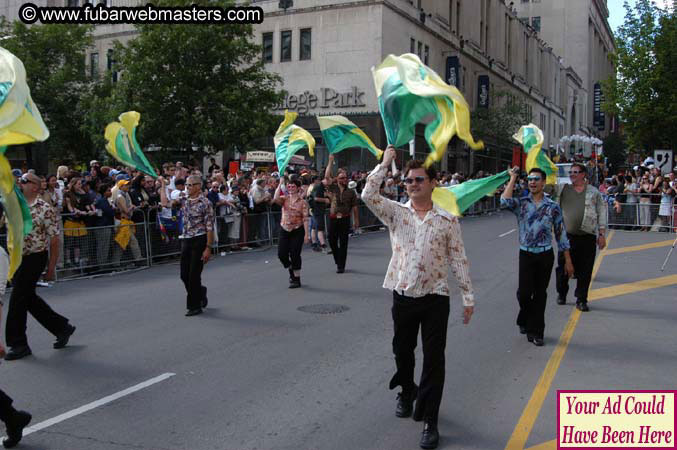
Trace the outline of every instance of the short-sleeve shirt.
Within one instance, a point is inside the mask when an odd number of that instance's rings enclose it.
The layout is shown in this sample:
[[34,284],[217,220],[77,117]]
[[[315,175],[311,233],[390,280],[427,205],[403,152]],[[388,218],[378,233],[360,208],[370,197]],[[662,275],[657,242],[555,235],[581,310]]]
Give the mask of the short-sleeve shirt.
[[347,187],[341,192],[340,188],[337,184],[328,185],[327,191],[334,194],[331,198],[331,202],[330,215],[340,215],[343,217],[349,217],[352,208],[358,204],[356,191]]
[[49,241],[51,237],[58,235],[59,231],[58,228],[56,212],[50,205],[41,198],[37,198],[35,202],[30,207],[31,216],[33,224],[31,232],[24,237],[23,255],[25,255],[42,252],[47,250]]
[[202,235],[213,230],[214,224],[214,211],[211,202],[205,196],[201,195],[195,199],[187,198],[182,200],[183,231],[182,238],[190,238]]

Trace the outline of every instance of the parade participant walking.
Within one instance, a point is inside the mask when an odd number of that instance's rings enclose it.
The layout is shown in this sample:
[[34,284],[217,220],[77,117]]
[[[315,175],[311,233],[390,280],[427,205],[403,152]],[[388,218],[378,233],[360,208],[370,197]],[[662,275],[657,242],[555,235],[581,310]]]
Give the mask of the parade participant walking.
[[554,231],[560,253],[565,260],[565,272],[571,276],[573,272],[566,231],[564,229],[562,212],[558,204],[545,195],[543,191],[547,175],[543,170],[536,168],[531,169],[527,177],[529,194],[516,199],[512,197],[520,169],[516,167],[510,171],[510,180],[501,197],[501,206],[506,207],[516,215],[519,227],[519,284],[517,295],[520,307],[517,322],[521,333],[527,335],[527,340],[538,346],[544,346],[544,317],[548,288],[554,262],[554,254],[552,248],[552,229]]
[[[187,196],[175,200],[181,208],[183,220],[183,234],[179,237],[182,241],[181,246],[180,272],[187,294],[187,310],[186,317],[201,314],[208,303],[207,294],[207,288],[201,284],[201,274],[204,266],[209,260],[211,256],[211,247],[214,241],[214,212],[211,202],[201,193],[202,181],[200,177],[194,175],[188,177],[186,184]],[[160,177],[162,186],[160,190],[161,200],[161,205],[166,208],[170,207],[165,188],[166,181]]]
[[57,261],[59,248],[57,214],[45,201],[38,197],[40,186],[40,178],[33,174],[27,173],[22,176],[21,181],[23,193],[30,210],[33,225],[30,233],[24,237],[22,261],[13,278],[13,288],[10,298],[7,317],[6,336],[6,343],[10,349],[4,359],[9,360],[17,360],[32,354],[25,331],[28,312],[44,327],[57,337],[52,348],[59,349],[65,347],[76,328],[69,324],[68,319],[56,313],[36,292],[36,285],[49,259],[46,279],[51,280],[55,279],[55,266]]
[[[436,169],[432,166],[426,169],[420,161],[409,161],[404,169],[405,181],[410,200],[404,205],[379,195],[379,189],[395,155],[395,147],[389,146],[386,150],[382,161],[368,177],[362,196],[363,201],[390,230],[392,254],[383,287],[393,291],[392,315],[394,326],[393,348],[397,371],[390,382],[390,388],[402,387],[396,409],[396,417],[407,417],[412,414],[414,399],[417,405],[413,414],[415,420],[425,422],[420,444],[423,449],[436,448],[439,442],[438,415],[445,378],[445,347],[450,304],[447,276],[449,267],[454,272],[461,290],[464,308],[464,324],[469,323],[474,308],[474,295],[458,219],[432,203],[432,192],[436,183]],[[420,326],[423,351],[423,365],[419,387],[414,383],[415,351]]]
[[[567,236],[569,240],[571,259],[576,270],[574,275],[577,280],[575,293],[577,309],[581,311],[589,311],[588,302],[588,294],[596,252],[596,244],[602,251],[606,246],[605,234],[607,227],[607,204],[598,190],[586,182],[586,170],[584,165],[580,163],[575,163],[571,166],[569,174],[572,184],[565,184],[557,188],[557,197],[562,210]],[[565,269],[565,255],[559,251],[556,273],[556,283],[558,295],[557,303],[561,305],[565,304],[569,287],[568,283],[571,276]]]
[[331,204],[331,200],[325,196],[325,192],[324,181],[319,176],[315,176],[311,185],[310,192],[308,198],[311,205],[311,241],[314,251],[326,251],[325,235],[325,213],[327,204]]
[[[13,399],[0,389],[0,419],[5,423],[7,438],[2,441],[4,448],[14,448],[22,438],[23,430],[28,424],[32,418],[30,414],[24,411],[18,411],[13,406]],[[3,302],[7,281],[9,266],[9,262],[7,253],[3,247],[0,247],[0,317],[2,317],[2,310]],[[6,352],[2,342],[0,342],[0,358],[5,356]],[[0,217],[3,217],[3,208],[0,203]]]
[[293,177],[285,187],[287,191],[286,195],[282,195],[283,183],[279,185],[275,192],[273,201],[282,207],[281,229],[279,235],[278,256],[284,267],[289,270],[289,288],[297,288],[301,286],[300,276],[302,264],[301,255],[303,244],[309,242],[309,208],[302,195],[301,188],[302,183],[298,178]]
[[359,229],[359,217],[357,205],[357,193],[352,189],[348,189],[348,178],[347,173],[341,169],[337,172],[336,183],[333,183],[332,172],[332,167],[334,159],[334,155],[330,153],[328,164],[324,174],[328,184],[326,191],[326,195],[331,199],[329,229],[329,241],[333,257],[337,267],[337,273],[344,273],[346,264],[351,212],[354,217],[353,228]]

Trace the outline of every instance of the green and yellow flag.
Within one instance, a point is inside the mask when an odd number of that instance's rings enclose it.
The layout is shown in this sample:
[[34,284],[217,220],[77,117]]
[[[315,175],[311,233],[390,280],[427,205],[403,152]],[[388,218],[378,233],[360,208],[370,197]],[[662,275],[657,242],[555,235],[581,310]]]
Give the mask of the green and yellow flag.
[[521,143],[527,156],[526,163],[526,171],[528,172],[534,167],[539,168],[546,172],[547,176],[546,180],[546,184],[556,184],[557,167],[542,150],[544,139],[542,131],[535,124],[530,124],[522,127],[513,137],[514,139]]
[[425,162],[426,167],[442,158],[452,137],[456,135],[474,149],[482,149],[484,144],[480,141],[476,142],[470,133],[470,114],[468,105],[460,92],[454,87],[448,85],[431,69],[424,65],[415,54],[406,54],[399,56],[389,55],[380,66],[372,69],[380,111],[389,143],[397,147],[404,145],[414,138],[415,124],[432,119],[425,127],[425,138],[431,148],[431,152]]
[[343,116],[337,115],[332,116],[327,116],[317,117],[325,144],[331,153],[337,153],[347,148],[356,147],[368,149],[378,160],[382,157],[383,151],[377,148],[368,136],[358,127],[352,122]]
[[495,191],[506,183],[511,178],[507,170],[496,175],[475,180],[470,180],[450,187],[434,188],[432,195],[432,199],[435,204],[456,216],[461,216],[465,210],[485,196],[489,196],[493,195]]
[[22,62],[15,56],[4,48],[0,47],[0,193],[6,216],[8,232],[8,238],[7,243],[10,260],[8,277],[10,280],[21,263],[24,237],[32,230],[32,221],[29,208],[20,190],[16,187],[9,162],[4,154],[8,145],[20,145],[38,141],[44,141],[49,137],[49,133],[30,95],[30,90],[27,84],[25,69]]
[[274,137],[276,159],[280,176],[282,176],[293,155],[301,149],[307,146],[309,150],[310,156],[314,156],[315,140],[309,132],[302,128],[293,124],[299,114],[285,110],[285,117],[283,121],[280,125]]
[[113,122],[107,125],[105,129],[105,137],[107,141],[106,148],[109,153],[118,161],[127,166],[140,171],[152,177],[157,178],[157,174],[145,156],[139,144],[136,139],[136,129],[140,120],[140,113],[133,111],[129,111],[121,114],[118,118],[119,122]]

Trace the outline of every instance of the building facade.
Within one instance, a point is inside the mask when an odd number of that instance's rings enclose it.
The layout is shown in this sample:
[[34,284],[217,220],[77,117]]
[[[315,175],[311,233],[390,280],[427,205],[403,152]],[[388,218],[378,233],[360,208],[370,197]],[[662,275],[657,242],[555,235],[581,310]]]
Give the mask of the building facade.
[[[390,54],[414,53],[449,83],[457,86],[472,109],[491,108],[496,93],[524,101],[531,121],[542,129],[545,138],[544,149],[554,149],[563,135],[579,133],[592,134],[590,123],[591,80],[600,80],[612,69],[594,65],[599,58],[568,58],[557,51],[576,53],[574,45],[557,47],[547,42],[532,24],[533,19],[521,20],[527,2],[507,5],[504,0],[260,0],[251,2],[265,11],[264,22],[254,26],[256,38],[263,48],[262,56],[268,70],[281,75],[286,96],[275,109],[281,114],[286,109],[300,113],[297,123],[310,131],[318,142],[314,164],[320,167],[326,163],[327,155],[315,116],[341,114],[349,117],[369,135],[380,148],[387,146],[370,70]],[[486,150],[472,151],[456,138],[452,140],[447,156],[441,163],[442,169],[470,173],[480,170],[495,173],[511,163],[513,149],[477,135],[476,139],[485,139]],[[132,39],[136,31],[132,25],[98,25],[95,30],[95,44],[87,55],[88,69],[94,77],[116,67],[112,43]],[[370,168],[376,162],[367,150],[360,152],[342,152],[339,156],[340,164],[356,169]],[[418,157],[424,157],[428,152],[421,127],[417,132],[415,148]],[[607,23],[608,10],[597,11],[593,32]],[[78,0],[41,0],[41,6],[76,5]],[[14,19],[18,5],[11,3],[4,8],[0,6],[0,13]],[[107,0],[113,6],[135,6],[138,0]],[[259,142],[253,150],[272,150],[272,138]],[[544,12],[541,18],[541,31],[550,21]],[[584,0],[555,1],[551,3],[578,3]],[[604,0],[594,0],[596,7],[606,6]],[[608,52],[595,44],[594,52]],[[576,13],[572,8],[565,9],[566,14]],[[404,148],[401,153],[403,160],[408,152]],[[225,161],[238,155],[225,155]],[[542,0],[541,7],[551,2]]]
[[602,137],[615,130],[615,124],[612,117],[605,117],[600,108],[602,99],[601,82],[616,73],[609,56],[615,51],[613,35],[608,22],[609,12],[606,0],[515,0],[514,6],[518,15],[525,23],[529,23],[563,60],[563,66],[572,68],[580,78],[580,89],[575,86],[567,92],[565,104],[569,126],[567,134],[584,134]]

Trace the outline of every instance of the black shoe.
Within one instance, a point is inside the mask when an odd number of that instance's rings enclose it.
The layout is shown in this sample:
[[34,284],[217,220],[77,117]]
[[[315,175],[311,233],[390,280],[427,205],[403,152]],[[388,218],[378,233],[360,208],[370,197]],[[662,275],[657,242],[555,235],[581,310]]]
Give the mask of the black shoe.
[[21,441],[24,428],[30,423],[32,416],[28,412],[22,411],[16,411],[13,418],[8,422],[6,424],[7,437],[2,443],[5,448],[13,448]]
[[403,391],[397,395],[397,403],[395,416],[402,418],[408,417],[412,414],[413,408],[413,404],[417,396],[418,388],[415,384],[414,387],[411,391],[406,393]]
[[288,269],[289,273],[289,283],[291,284],[294,280],[295,276],[294,275],[293,270],[291,267]]
[[11,347],[9,351],[5,356],[4,359],[8,361],[16,360],[32,355],[32,351],[28,345],[23,346]]
[[558,305],[562,305],[566,304],[566,298],[562,296],[558,295],[557,302]]
[[527,332],[526,327],[521,325],[519,325],[519,330],[520,334],[526,334]]
[[207,288],[203,286],[201,288],[203,298],[201,303],[201,307],[204,308],[206,308],[208,304],[207,292]]
[[291,289],[297,288],[301,287],[301,283],[300,276],[298,277],[294,277],[292,281],[290,282],[289,287]]
[[66,347],[71,336],[76,329],[76,327],[68,324],[64,332],[58,335],[56,340],[52,347],[55,349],[60,349]]
[[533,339],[533,344],[536,346],[542,346],[544,345],[544,341],[543,338],[535,337]]
[[586,302],[577,302],[576,307],[579,310],[583,312],[585,312],[589,311],[589,309]]
[[315,252],[320,252],[322,251],[320,247],[317,245],[316,245],[312,247],[312,250]]
[[527,338],[528,342],[534,342],[534,336],[530,334],[527,334]]
[[341,267],[337,268],[336,273],[344,273],[345,271],[345,269],[343,268],[339,268]]
[[439,433],[436,424],[428,421],[425,421],[423,430],[420,442],[420,447],[424,449],[434,449],[438,447],[439,441]]
[[204,311],[200,308],[195,308],[197,309],[188,310],[185,316],[193,316],[201,314]]

